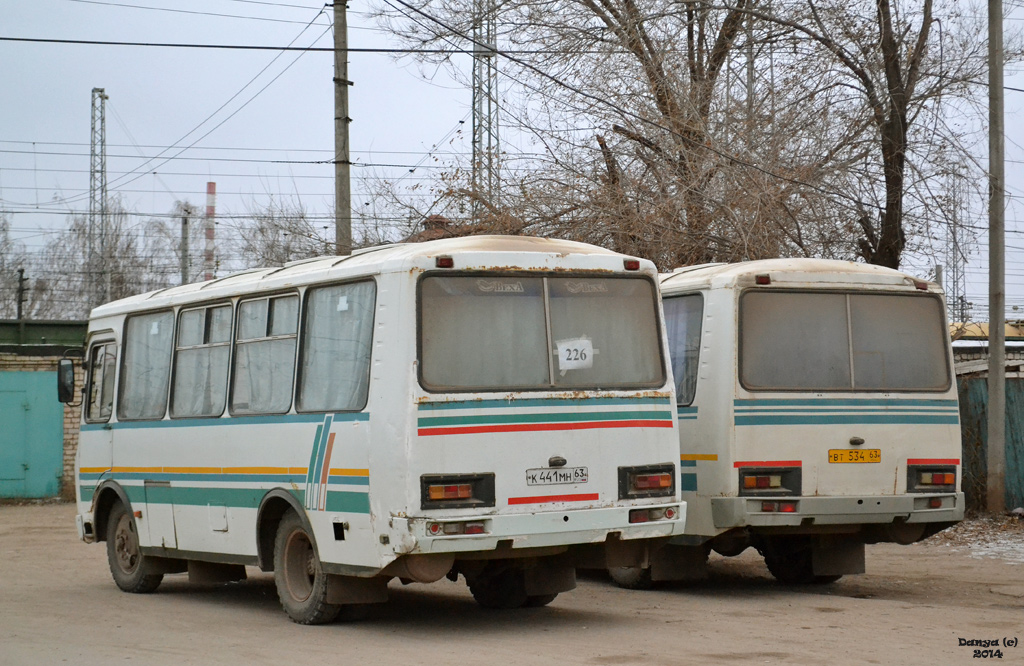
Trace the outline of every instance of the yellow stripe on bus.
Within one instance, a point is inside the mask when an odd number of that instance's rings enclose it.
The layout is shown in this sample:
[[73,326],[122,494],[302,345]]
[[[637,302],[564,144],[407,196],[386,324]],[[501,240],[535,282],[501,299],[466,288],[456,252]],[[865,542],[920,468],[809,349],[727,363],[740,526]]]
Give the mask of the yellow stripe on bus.
[[355,469],[333,468],[329,470],[331,476],[356,476],[369,477],[369,469]]
[[680,461],[718,461],[718,455],[716,454],[680,454]]

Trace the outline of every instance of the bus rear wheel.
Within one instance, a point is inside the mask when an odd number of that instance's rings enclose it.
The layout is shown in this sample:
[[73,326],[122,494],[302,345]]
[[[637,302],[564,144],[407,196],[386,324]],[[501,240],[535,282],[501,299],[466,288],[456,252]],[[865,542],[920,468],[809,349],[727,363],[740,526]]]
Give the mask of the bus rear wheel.
[[107,553],[109,567],[114,581],[121,590],[132,593],[149,593],[155,591],[163,580],[163,573],[150,573],[150,568],[146,557],[140,550],[137,526],[133,514],[121,503],[117,501],[111,509],[107,522]]
[[645,567],[638,566],[634,567],[613,567],[608,569],[608,573],[612,579],[619,587],[627,589],[644,590],[650,589],[653,585],[650,567]]
[[786,584],[830,584],[840,579],[842,575],[815,575],[813,571],[813,554],[812,547],[809,541],[801,540],[789,540],[773,543],[766,547],[763,554],[766,565],[772,575],[780,582]]
[[[530,604],[532,598],[527,595],[524,572],[519,568],[506,568],[499,571],[474,577],[468,582],[471,593],[479,605],[485,608],[498,609],[509,609],[522,607]],[[548,595],[538,596],[536,605],[546,605],[538,602],[544,601]],[[548,603],[553,600],[553,596],[547,602]]]
[[287,615],[296,623],[308,625],[329,623],[339,616],[342,605],[327,603],[327,588],[328,576],[323,570],[312,539],[297,513],[290,511],[281,520],[276,535],[274,553],[274,579],[280,602]]

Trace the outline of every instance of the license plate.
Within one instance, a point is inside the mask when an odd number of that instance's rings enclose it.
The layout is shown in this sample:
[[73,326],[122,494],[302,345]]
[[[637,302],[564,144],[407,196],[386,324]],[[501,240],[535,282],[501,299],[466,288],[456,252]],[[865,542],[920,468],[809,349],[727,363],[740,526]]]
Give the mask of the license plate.
[[829,463],[879,463],[881,460],[881,449],[830,449],[828,452],[828,459]]
[[526,470],[526,481],[528,486],[571,484],[576,484],[587,483],[588,479],[588,467],[569,467],[567,468],[538,468]]

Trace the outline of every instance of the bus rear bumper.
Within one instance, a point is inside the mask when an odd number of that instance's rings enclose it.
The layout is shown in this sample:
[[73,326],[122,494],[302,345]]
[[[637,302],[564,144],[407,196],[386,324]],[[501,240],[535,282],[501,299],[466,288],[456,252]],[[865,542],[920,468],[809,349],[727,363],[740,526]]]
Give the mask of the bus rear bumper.
[[[892,496],[794,497],[767,498],[763,497],[731,497],[711,499],[712,517],[715,527],[721,529],[740,527],[806,527],[820,525],[884,524],[899,521],[907,523],[948,523],[963,520],[965,501],[963,493],[914,494]],[[796,503],[795,511],[763,511],[765,502]]]
[[[446,517],[442,518],[392,518],[392,526],[400,535],[395,551],[400,554],[425,553],[461,553],[493,551],[499,548],[523,549],[601,543],[611,538],[623,541],[667,537],[684,534],[686,503],[675,503],[642,506],[643,510],[673,509],[676,517],[637,523],[629,523],[630,507],[541,512],[532,514]],[[480,534],[431,535],[431,525],[440,525],[442,533],[445,524],[483,523],[484,532]]]

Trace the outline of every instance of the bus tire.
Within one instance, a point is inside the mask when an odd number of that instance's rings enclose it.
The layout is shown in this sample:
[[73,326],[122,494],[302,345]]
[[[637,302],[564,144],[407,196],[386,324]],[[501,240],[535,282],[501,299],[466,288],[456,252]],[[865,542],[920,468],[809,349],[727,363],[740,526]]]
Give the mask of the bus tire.
[[528,596],[525,606],[537,608],[546,606],[555,600],[558,595],[559,594],[555,593],[554,594],[536,595]]
[[620,587],[626,589],[643,590],[652,589],[653,583],[650,567],[641,567],[613,567],[608,569],[609,574],[613,581]]
[[134,517],[122,502],[116,501],[112,506],[107,518],[107,532],[106,536],[108,564],[114,581],[121,590],[131,593],[150,593],[156,590],[162,581],[163,573],[151,573],[147,558],[140,550],[137,527]]
[[525,576],[521,568],[507,568],[490,575],[477,576],[469,581],[469,588],[474,598],[481,607],[493,609],[510,609],[522,607],[528,604],[530,599],[526,592]]
[[284,610],[291,620],[299,624],[309,625],[329,623],[338,617],[342,605],[327,603],[328,576],[323,570],[312,539],[298,514],[293,510],[288,510],[280,521],[275,539],[274,556],[274,579],[280,602]]
[[801,585],[812,584],[829,584],[837,581],[843,576],[839,575],[815,575],[813,571],[813,551],[809,542],[795,540],[789,543],[775,544],[764,553],[764,560],[769,571],[780,583]]

